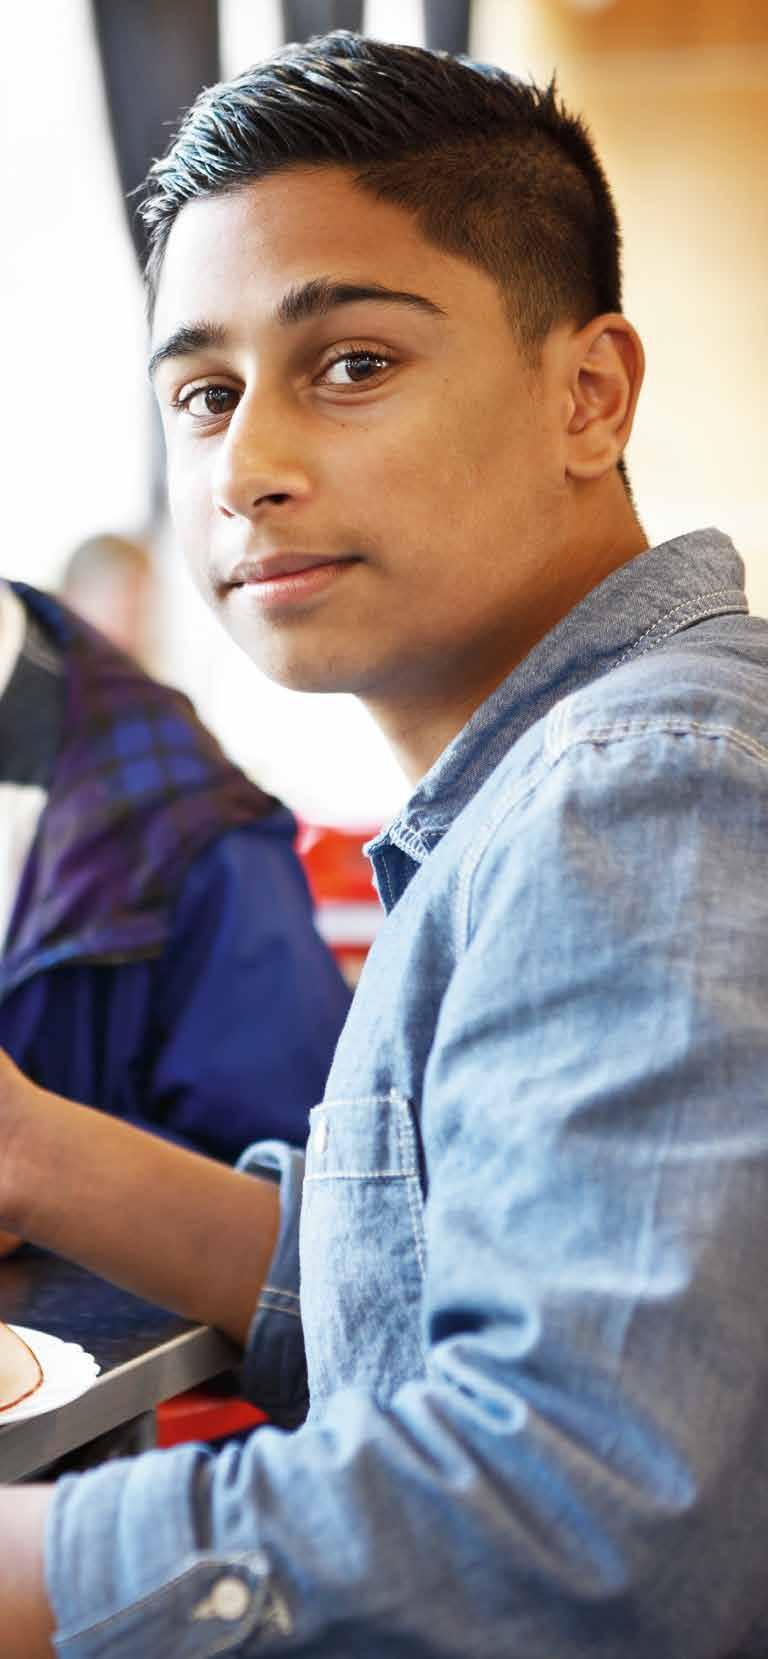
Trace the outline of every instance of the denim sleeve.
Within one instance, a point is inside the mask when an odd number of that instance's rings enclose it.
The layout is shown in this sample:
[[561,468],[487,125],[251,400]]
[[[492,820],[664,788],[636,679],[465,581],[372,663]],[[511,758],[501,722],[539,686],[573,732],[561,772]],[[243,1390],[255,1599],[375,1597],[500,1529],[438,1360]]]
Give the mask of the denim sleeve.
[[249,1332],[241,1372],[243,1393],[266,1412],[272,1422],[284,1428],[295,1428],[305,1417],[309,1405],[306,1361],[299,1298],[299,1218],[305,1161],[303,1152],[280,1142],[260,1142],[247,1149],[237,1164],[239,1169],[280,1183],[280,1219],[278,1237],[266,1279]]
[[428,1179],[423,1317],[426,1370],[384,1404],[353,1388],[338,1394],[322,1417],[287,1436],[269,1428],[214,1458],[199,1447],[146,1456],[63,1484],[53,1507],[48,1544],[49,1587],[60,1624],[58,1651],[69,1659],[270,1654],[325,1659],[700,1659],[766,1652],[765,1534],[768,1517],[768,1303],[762,1290],[768,1253],[768,886],[764,870],[767,752],[683,729],[566,745],[532,789],[500,802],[460,873],[454,921],[460,956],[440,1012],[421,1104]]

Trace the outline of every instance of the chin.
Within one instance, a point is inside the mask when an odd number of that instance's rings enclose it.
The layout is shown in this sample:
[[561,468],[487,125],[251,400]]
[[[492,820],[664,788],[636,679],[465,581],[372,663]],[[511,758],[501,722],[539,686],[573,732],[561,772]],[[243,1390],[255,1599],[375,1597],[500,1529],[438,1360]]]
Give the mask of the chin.
[[330,693],[337,692],[354,693],[359,689],[358,678],[348,665],[322,659],[322,654],[317,652],[309,659],[308,654],[284,649],[273,639],[255,638],[227,627],[229,636],[266,678],[285,689],[308,693]]
[[322,694],[343,693],[355,695],[360,690],[355,677],[330,668],[323,670],[316,665],[276,663],[259,659],[256,655],[252,659],[267,678],[286,689],[306,693]]

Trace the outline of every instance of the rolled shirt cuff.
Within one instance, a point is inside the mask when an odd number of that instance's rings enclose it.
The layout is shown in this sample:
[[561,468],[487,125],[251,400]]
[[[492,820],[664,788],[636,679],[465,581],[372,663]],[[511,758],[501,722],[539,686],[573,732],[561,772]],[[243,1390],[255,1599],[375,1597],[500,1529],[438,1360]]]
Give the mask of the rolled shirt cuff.
[[303,1151],[279,1141],[268,1141],[252,1144],[240,1158],[237,1168],[280,1183],[280,1219],[277,1243],[248,1335],[241,1373],[241,1384],[244,1394],[264,1411],[277,1426],[293,1429],[303,1423],[309,1404],[306,1359],[299,1296],[299,1222],[305,1163]]
[[207,1487],[211,1454],[202,1446],[186,1446],[129,1460],[117,1460],[85,1475],[68,1475],[57,1483],[49,1512],[45,1544],[47,1590],[56,1620],[55,1651],[65,1659],[134,1659],[138,1655],[174,1654],[179,1659],[197,1659],[221,1651],[242,1651],[241,1644],[257,1636],[268,1617],[268,1566],[258,1548],[230,1553],[201,1549],[200,1497]]

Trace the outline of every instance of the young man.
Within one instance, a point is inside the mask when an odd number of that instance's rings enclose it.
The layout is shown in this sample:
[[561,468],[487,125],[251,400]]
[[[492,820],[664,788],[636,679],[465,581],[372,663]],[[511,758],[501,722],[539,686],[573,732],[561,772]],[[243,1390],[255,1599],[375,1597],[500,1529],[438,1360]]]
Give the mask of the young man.
[[[333,1659],[504,1658],[710,1659],[768,1653],[766,1388],[768,1327],[759,1266],[768,1249],[768,1134],[763,1083],[768,1035],[768,906],[764,887],[768,628],[747,618],[740,560],[714,530],[649,550],[620,468],[642,372],[642,348],[620,309],[618,235],[608,189],[584,131],[545,94],[452,60],[335,34],[204,95],[156,176],[150,202],[154,377],[166,427],[173,511],[198,582],[230,632],[270,674],[299,688],[356,690],[385,729],[415,781],[410,803],[370,850],[388,920],[369,957],[309,1140],[301,1224],[301,1321],[296,1245],[302,1158],[274,1145],[250,1156],[275,1184],[227,1172],[226,1246],[243,1267],[252,1230],[247,1292],[214,1260],[204,1288],[193,1283],[194,1232],[225,1198],[208,1166],[166,1147],[176,1230],[161,1286],[107,1217],[78,1218],[44,1188],[42,1136],[70,1166],[86,1141],[82,1117],[5,1073],[4,1215],[49,1242],[242,1332],[258,1279],[269,1272],[245,1351],[249,1383],[286,1425],[219,1456],[188,1447],[5,1500],[4,1627],[20,1655],[46,1653],[54,1617],[64,1655],[270,1653]],[[120,1125],[120,1178],[130,1187],[137,1138]]]

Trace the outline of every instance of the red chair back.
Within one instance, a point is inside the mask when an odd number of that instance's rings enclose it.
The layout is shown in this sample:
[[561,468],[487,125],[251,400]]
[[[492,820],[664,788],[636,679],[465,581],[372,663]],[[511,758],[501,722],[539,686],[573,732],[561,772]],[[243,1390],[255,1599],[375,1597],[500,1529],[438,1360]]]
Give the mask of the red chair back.
[[329,945],[349,983],[355,985],[368,951],[383,919],[383,913],[373,885],[370,865],[362,850],[364,844],[376,834],[379,826],[343,829],[331,826],[319,826],[302,823],[299,828],[297,851],[304,867],[315,904],[318,929]]

